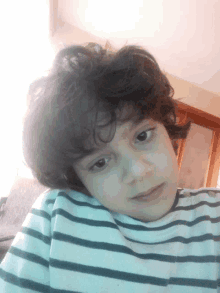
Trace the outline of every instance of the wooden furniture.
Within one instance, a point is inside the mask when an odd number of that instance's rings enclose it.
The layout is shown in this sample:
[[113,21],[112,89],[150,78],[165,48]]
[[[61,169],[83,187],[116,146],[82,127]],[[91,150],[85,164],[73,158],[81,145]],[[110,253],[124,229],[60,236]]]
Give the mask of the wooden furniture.
[[220,169],[220,118],[198,109],[178,101],[178,108],[177,116],[180,123],[185,123],[189,118],[192,122],[192,128],[189,133],[187,139],[178,141],[178,161],[180,173],[179,188],[194,188],[196,189],[204,187],[217,187],[217,183]]

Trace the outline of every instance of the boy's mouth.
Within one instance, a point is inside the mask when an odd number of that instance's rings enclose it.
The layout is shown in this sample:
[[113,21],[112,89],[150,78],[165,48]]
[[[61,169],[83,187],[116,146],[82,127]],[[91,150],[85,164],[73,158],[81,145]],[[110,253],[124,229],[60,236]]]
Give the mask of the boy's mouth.
[[151,196],[151,194],[155,192],[164,185],[164,182],[162,183],[161,184],[151,188],[147,193],[145,192],[144,192],[139,193],[130,199],[135,200],[145,198]]

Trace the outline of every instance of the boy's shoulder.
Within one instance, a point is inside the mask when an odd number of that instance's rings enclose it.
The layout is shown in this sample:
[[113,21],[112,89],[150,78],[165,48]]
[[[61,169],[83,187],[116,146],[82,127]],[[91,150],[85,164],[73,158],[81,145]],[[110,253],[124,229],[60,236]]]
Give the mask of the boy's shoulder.
[[78,204],[82,203],[97,204],[97,200],[93,197],[92,196],[88,196],[85,194],[81,192],[69,189],[47,189],[40,195],[34,203],[32,207],[32,208],[43,209],[48,209],[52,211],[54,209],[59,207],[63,205],[63,203],[67,201],[72,204]]
[[203,187],[198,189],[182,188],[178,188],[179,192],[182,198],[183,197],[187,197],[194,196],[192,197],[203,195],[203,196],[206,195],[209,197],[214,197],[212,198],[219,197],[220,200],[220,188],[210,187]]

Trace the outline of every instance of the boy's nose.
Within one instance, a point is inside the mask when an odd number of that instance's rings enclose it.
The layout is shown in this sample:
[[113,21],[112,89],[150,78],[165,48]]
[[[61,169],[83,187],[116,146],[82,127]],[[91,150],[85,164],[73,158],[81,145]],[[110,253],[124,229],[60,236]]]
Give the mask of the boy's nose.
[[153,176],[153,165],[148,164],[150,163],[137,161],[131,164],[127,170],[125,170],[126,174],[126,178],[124,182],[128,184],[134,181],[144,181],[144,178],[149,178]]

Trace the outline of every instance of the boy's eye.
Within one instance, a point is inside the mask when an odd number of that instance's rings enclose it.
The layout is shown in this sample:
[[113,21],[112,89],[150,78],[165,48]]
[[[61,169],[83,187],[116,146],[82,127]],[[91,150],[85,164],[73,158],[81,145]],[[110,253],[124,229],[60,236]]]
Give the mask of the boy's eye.
[[[143,145],[143,143],[150,142],[154,139],[155,135],[155,131],[154,131],[156,127],[149,129],[138,134],[137,138]],[[105,169],[104,165],[105,163],[105,159],[103,158],[101,158],[94,164],[88,170],[93,172],[95,167],[99,168],[98,169],[97,171],[100,171]],[[147,138],[148,134],[147,136],[148,133],[152,133],[151,134],[150,138]],[[110,158],[107,159],[110,160]]]
[[105,159],[103,158],[101,159],[91,167],[89,169],[90,171],[94,171],[94,167],[98,166],[96,167],[98,167],[98,171],[100,171],[104,166],[103,165],[105,161]]
[[[147,134],[148,133],[151,131],[152,136],[153,135],[152,130],[155,128],[150,128],[152,129],[149,129],[140,133],[137,137],[142,143],[144,141],[145,143]],[[149,142],[149,139],[148,140]]]

